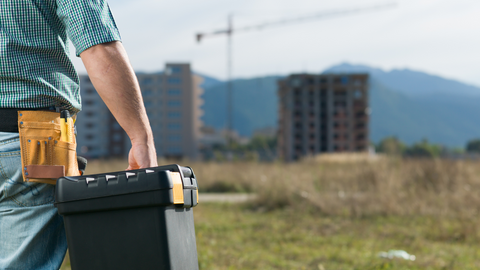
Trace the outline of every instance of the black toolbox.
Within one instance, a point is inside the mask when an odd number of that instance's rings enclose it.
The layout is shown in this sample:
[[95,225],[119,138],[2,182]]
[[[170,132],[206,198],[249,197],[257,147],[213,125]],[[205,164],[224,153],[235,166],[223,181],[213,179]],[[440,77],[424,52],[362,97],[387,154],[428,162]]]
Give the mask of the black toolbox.
[[72,270],[143,269],[172,269],[185,270],[198,269],[198,263],[192,207],[198,205],[198,184],[191,168],[174,165],[168,165],[153,168],[73,177],[63,177],[57,180],[55,204],[60,215],[64,217],[66,233]]

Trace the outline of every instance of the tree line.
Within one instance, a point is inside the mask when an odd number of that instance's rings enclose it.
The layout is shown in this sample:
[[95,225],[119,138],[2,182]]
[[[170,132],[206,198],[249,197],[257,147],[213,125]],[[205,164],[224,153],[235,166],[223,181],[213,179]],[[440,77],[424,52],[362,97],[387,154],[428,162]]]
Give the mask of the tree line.
[[410,157],[421,157],[430,158],[439,157],[443,155],[456,154],[462,154],[466,153],[473,154],[480,154],[480,139],[475,139],[468,141],[464,149],[462,148],[449,148],[439,144],[430,143],[426,138],[421,141],[411,145],[407,145],[395,137],[387,137],[374,146],[377,152],[392,155],[396,155]]

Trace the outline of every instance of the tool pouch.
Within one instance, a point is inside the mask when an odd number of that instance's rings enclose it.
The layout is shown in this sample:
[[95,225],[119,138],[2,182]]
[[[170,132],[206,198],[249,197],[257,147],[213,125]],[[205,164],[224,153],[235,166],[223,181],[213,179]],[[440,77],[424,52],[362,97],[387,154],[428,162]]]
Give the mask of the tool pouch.
[[56,180],[61,177],[68,176],[77,176],[81,175],[78,168],[76,152],[76,143],[72,124],[69,141],[60,141],[61,135],[60,113],[45,111],[18,111],[18,123],[20,140],[23,175],[24,181],[52,184],[56,184]]

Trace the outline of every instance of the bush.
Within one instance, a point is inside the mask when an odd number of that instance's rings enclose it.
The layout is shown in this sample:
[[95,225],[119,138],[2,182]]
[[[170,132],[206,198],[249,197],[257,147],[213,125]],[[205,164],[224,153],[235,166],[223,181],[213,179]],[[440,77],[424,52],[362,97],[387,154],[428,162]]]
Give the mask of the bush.
[[406,148],[405,144],[403,143],[395,137],[387,137],[380,142],[376,148],[377,152],[383,153],[391,155],[402,155],[404,152]]
[[409,157],[424,158],[432,158],[439,157],[443,149],[443,147],[439,145],[431,144],[426,140],[421,141],[423,142],[417,143],[405,149],[405,156]]

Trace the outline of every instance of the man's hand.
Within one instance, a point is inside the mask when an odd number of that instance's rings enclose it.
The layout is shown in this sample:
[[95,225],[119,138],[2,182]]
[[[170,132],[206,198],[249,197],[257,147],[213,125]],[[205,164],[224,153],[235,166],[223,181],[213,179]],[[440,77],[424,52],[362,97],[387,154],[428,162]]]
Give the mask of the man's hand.
[[153,167],[157,166],[157,160],[152,131],[149,122],[143,102],[139,85],[132,67],[129,62],[128,57],[121,42],[108,42],[110,43],[99,44],[91,47],[82,52],[80,56],[88,72],[90,79],[98,93],[120,125],[126,132],[132,143],[132,147],[129,154],[129,165],[128,169],[135,169]]
[[154,145],[140,144],[134,144],[130,150],[128,160],[129,158],[129,166],[126,170],[132,170],[136,169],[154,167],[158,166],[157,161]]

